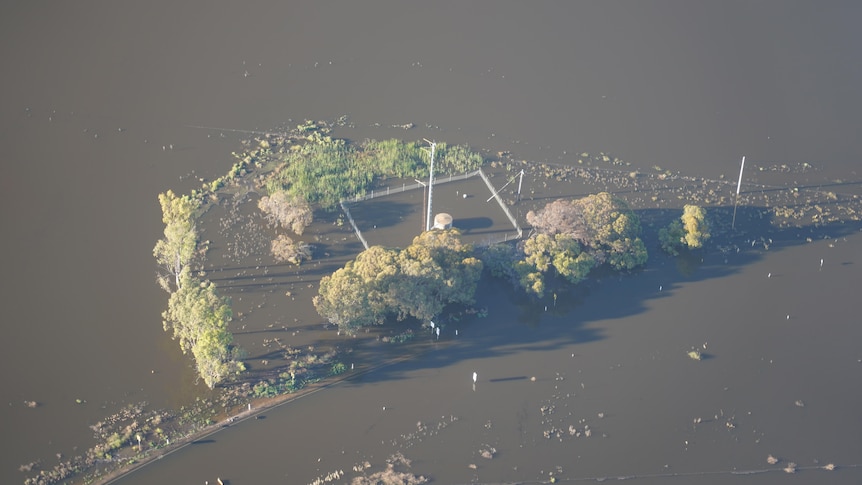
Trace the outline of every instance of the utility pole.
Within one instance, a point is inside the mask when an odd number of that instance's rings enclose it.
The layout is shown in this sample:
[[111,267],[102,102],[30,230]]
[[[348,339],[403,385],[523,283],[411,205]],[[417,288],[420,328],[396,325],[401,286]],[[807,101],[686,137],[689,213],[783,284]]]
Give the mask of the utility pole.
[[520,172],[520,176],[519,181],[517,193],[517,200],[520,201],[521,199],[521,191],[524,172],[523,168]]
[[735,221],[738,203],[739,196],[741,187],[741,183],[743,175],[745,156],[743,156],[742,159],[740,171],[739,175],[735,201],[732,222],[732,230],[735,229]]
[[417,179],[414,179],[417,183],[423,186],[423,206],[422,211],[423,219],[421,225],[421,231],[425,231],[426,223],[424,218],[425,214],[426,194],[427,188],[427,184]]
[[428,198],[426,222],[426,231],[430,231],[432,218],[432,193],[433,189],[434,167],[434,158],[436,143],[425,139],[423,140],[430,144],[430,164],[429,171],[428,194]]

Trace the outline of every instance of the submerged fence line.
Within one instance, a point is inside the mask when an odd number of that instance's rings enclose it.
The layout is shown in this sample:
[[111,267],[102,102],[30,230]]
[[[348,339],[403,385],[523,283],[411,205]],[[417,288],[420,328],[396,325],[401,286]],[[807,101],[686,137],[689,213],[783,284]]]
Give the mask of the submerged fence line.
[[369,249],[369,246],[355,222],[349,210],[346,206],[342,200],[340,205],[358,238],[363,245],[366,250]]
[[499,195],[499,193],[484,173],[480,167],[477,171],[498,203],[508,218],[518,234],[518,238],[521,238],[523,233],[516,220],[509,210],[508,208]]
[[[445,177],[436,178],[433,183],[438,184],[468,179],[477,175],[481,177],[492,195],[497,201],[506,216],[514,228],[515,234],[504,233],[502,237],[489,238],[478,245],[488,246],[499,243],[522,238],[523,232],[516,220],[483,170],[480,168],[473,171],[457,175],[449,175]],[[404,183],[399,187],[394,187],[389,186],[373,190],[369,193],[342,200],[339,203],[356,235],[366,250],[370,247],[354,220],[350,211],[347,206],[348,203],[355,203],[373,199],[376,197],[389,195],[417,189],[428,186],[424,183],[416,183],[408,184]]]
[[[368,193],[363,195],[358,195],[351,198],[342,200],[342,204],[346,202],[354,203],[372,199],[376,197],[389,195],[416,189],[428,185],[424,183],[416,183],[406,184],[406,183],[399,187],[388,186],[383,188],[373,189]],[[481,169],[461,174],[435,178],[434,184],[446,183],[465,179],[478,175]]]

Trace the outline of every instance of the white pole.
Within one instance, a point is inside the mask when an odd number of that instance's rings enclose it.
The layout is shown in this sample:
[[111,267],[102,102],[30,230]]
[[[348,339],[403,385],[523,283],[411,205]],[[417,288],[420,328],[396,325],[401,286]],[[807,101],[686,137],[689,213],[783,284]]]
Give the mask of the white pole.
[[522,183],[524,172],[523,168],[520,172],[519,185],[518,184],[517,198],[520,202],[521,194]]
[[742,159],[740,171],[739,175],[735,201],[732,222],[732,230],[735,229],[735,220],[737,211],[739,195],[740,194],[741,184],[743,174],[745,157],[743,155]]
[[432,198],[434,170],[434,158],[436,143],[425,139],[425,141],[429,143],[431,147],[430,156],[429,178],[428,189],[428,202],[426,224],[426,231],[430,231],[431,227],[432,215]]

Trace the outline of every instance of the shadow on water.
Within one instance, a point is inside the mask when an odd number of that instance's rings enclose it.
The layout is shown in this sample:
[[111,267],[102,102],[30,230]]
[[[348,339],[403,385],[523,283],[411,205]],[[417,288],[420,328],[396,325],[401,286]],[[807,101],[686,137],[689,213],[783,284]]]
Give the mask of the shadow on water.
[[[738,207],[734,229],[730,228],[731,207],[707,207],[712,222],[713,236],[702,250],[685,251],[674,257],[664,254],[659,247],[648,247],[652,259],[645,267],[624,275],[599,268],[588,280],[574,286],[550,286],[544,298],[537,299],[501,280],[484,277],[477,292],[477,308],[491,308],[488,319],[461,318],[448,310],[436,321],[442,329],[442,336],[438,341],[427,327],[422,327],[415,321],[412,325],[418,335],[417,340],[431,346],[412,350],[421,353],[408,362],[397,366],[385,366],[347,381],[354,385],[402,379],[415,370],[444,368],[464,360],[497,358],[526,351],[553,351],[577,344],[593,342],[607,338],[602,329],[589,326],[592,322],[630,317],[647,312],[649,300],[672,297],[674,290],[682,284],[726,277],[735,274],[766,257],[766,251],[775,252],[823,239],[836,239],[855,234],[862,230],[862,221],[848,221],[797,227],[777,228],[763,207]],[[646,209],[636,211],[645,227],[644,240],[654,245],[658,240],[657,229],[680,217],[680,210]],[[607,283],[630,279],[627,293],[609,297],[608,305],[587,305],[594,293],[600,292]],[[382,349],[378,344],[357,352],[373,361]],[[639,273],[660,273],[661,287],[653,287],[653,277],[638,282]],[[403,331],[403,323],[387,323],[378,330],[382,333]],[[527,377],[502,375],[488,378],[493,382],[520,380]],[[454,335],[456,330],[462,334],[481,332],[481,339],[466,339]],[[714,354],[701,353],[701,360],[713,360]]]
[[480,229],[488,229],[493,227],[493,220],[488,217],[471,217],[467,218],[458,218],[454,220],[452,226],[462,230],[463,233],[470,233],[473,231]]
[[384,199],[370,199],[361,203],[361,213],[371,214],[374,221],[374,229],[381,228],[392,227],[401,223],[405,214],[409,214],[414,207],[413,205],[406,203],[382,198]]

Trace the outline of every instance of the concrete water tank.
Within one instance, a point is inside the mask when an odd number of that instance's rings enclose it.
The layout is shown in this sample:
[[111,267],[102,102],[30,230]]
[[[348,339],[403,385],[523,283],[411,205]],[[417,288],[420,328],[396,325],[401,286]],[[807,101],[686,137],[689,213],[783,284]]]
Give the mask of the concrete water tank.
[[434,218],[434,222],[433,229],[448,229],[452,227],[453,218],[450,214],[446,213],[438,213]]

